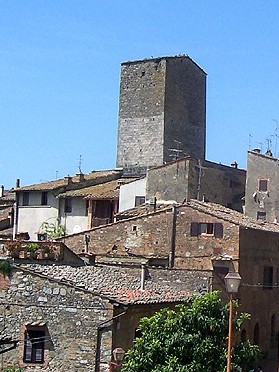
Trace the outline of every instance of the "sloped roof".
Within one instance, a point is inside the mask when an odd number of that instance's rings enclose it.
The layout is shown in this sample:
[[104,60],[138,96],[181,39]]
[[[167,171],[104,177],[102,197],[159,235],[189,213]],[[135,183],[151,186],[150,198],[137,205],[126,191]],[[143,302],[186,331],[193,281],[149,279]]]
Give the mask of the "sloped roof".
[[15,194],[11,191],[13,191],[13,189],[11,190],[6,190],[5,189],[4,194],[1,198],[0,196],[0,204],[3,205],[8,205],[6,204],[10,205],[14,203],[15,201]]
[[192,294],[206,291],[208,287],[208,279],[211,274],[206,272],[195,272],[183,270],[167,269],[148,269],[148,278],[145,282],[145,289],[141,290],[141,267],[126,267],[107,265],[77,267],[50,265],[45,266],[36,264],[26,265],[14,265],[14,266],[44,277],[47,279],[53,280],[79,288],[123,304],[145,304],[158,303],[181,302],[185,301]]
[[11,206],[7,206],[5,207],[0,209],[0,220],[8,219],[10,215],[11,211],[12,213],[12,208]]
[[[60,194],[59,197],[84,197],[87,199],[102,199],[117,200],[119,197],[119,180],[115,180],[107,182],[100,184],[87,187],[75,190],[70,190]],[[127,179],[121,178],[121,184],[131,182],[131,179]]]
[[[246,228],[257,229],[261,230],[274,232],[279,233],[279,223],[257,220],[247,216],[239,212],[223,206],[222,205],[213,203],[200,201],[193,199],[182,204],[174,203],[178,209],[185,207],[189,207],[223,220],[227,221]],[[149,205],[146,204],[141,206],[127,210],[117,214],[118,219],[121,220],[121,218],[131,218],[145,216],[146,214],[155,213]],[[156,209],[156,213],[163,213],[167,211],[171,210],[171,205],[167,206],[164,204],[158,204]]]
[[[78,175],[71,177],[72,179],[72,183],[70,184],[71,188],[75,188],[75,186],[80,186],[78,185],[85,187],[87,181],[91,181],[96,180],[115,175],[115,176],[119,175],[120,178],[122,171],[120,170],[103,170],[101,171],[93,171],[87,174],[84,174],[84,181],[80,181],[79,175]],[[42,191],[53,190],[58,189],[64,186],[65,186],[65,179],[63,178],[57,180],[35,184],[14,189],[13,191]]]
[[209,214],[216,217],[246,228],[257,229],[267,231],[275,232],[279,233],[279,224],[265,221],[259,220],[254,219],[234,210],[230,209],[218,204],[200,201],[192,199],[184,204],[202,212]]

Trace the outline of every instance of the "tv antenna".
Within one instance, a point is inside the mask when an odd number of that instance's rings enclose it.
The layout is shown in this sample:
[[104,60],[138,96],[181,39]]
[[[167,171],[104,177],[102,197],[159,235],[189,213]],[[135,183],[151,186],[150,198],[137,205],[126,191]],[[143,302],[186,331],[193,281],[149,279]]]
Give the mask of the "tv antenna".
[[273,122],[274,120],[276,126],[275,129],[275,148],[274,150],[275,154],[274,154],[276,158],[277,156],[277,145],[278,133],[277,135],[278,128],[279,120],[273,119]]
[[251,138],[253,137],[249,132],[249,140],[248,149],[251,150]]
[[180,155],[182,152],[181,148],[180,150],[181,143],[180,141],[174,140],[174,141],[176,144],[176,148],[172,148],[168,150],[172,153],[169,156],[173,158],[175,159],[173,160],[178,160],[180,156]]
[[78,169],[79,173],[82,173],[81,167],[82,163],[82,155],[80,155],[79,158],[79,162]]

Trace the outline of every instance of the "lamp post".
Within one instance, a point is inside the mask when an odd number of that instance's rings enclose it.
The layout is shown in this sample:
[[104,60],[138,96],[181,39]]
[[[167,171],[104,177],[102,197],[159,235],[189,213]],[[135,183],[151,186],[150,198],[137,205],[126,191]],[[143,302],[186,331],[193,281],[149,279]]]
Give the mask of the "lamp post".
[[117,371],[120,369],[124,358],[125,352],[122,348],[117,348],[113,350],[113,361],[110,361],[109,366],[109,370],[110,372]]
[[230,272],[224,277],[227,292],[230,294],[229,307],[229,323],[228,340],[228,344],[227,365],[227,372],[231,372],[231,361],[232,339],[232,332],[233,310],[233,293],[237,293],[240,285],[241,277],[237,272]]

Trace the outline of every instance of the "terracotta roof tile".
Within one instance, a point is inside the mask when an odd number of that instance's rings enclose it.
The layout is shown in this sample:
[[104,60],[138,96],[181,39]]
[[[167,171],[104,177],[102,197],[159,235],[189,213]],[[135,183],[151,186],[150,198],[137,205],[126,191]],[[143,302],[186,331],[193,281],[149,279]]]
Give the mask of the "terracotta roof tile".
[[60,266],[47,266],[32,264],[17,264],[16,267],[28,270],[35,274],[43,275],[46,278],[59,281],[64,284],[73,285],[77,287],[108,298],[114,301],[127,304],[141,304],[156,303],[181,302],[186,300],[190,294],[204,291],[208,283],[208,279],[211,274],[206,272],[193,272],[184,270],[168,269],[160,269],[148,268],[148,275],[145,281],[145,289],[141,290],[141,267],[126,267],[110,265],[101,265],[80,267]]
[[[115,199],[115,200],[119,198],[119,180],[115,180],[103,183],[76,190],[70,190],[60,194],[59,197],[84,197],[87,199],[111,199],[109,200]],[[125,179],[121,178],[121,184],[128,182],[131,182],[131,179]]]
[[[72,185],[71,183],[72,188],[79,185],[84,185],[85,188],[86,184],[86,181],[91,181],[96,180],[115,175],[115,176],[119,175],[119,177],[121,176],[122,172],[121,170],[104,170],[102,171],[92,171],[91,173],[85,174],[84,175],[84,181],[80,181],[80,179],[78,175],[72,177]],[[65,179],[63,178],[57,180],[35,184],[14,189],[13,191],[32,191],[53,190],[58,189],[64,186],[65,186]]]

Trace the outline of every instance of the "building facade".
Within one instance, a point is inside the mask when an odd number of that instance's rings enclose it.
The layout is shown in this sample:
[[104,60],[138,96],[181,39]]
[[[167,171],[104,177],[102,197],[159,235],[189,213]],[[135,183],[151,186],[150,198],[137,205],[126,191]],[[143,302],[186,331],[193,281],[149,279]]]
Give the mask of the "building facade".
[[121,74],[119,108],[117,156],[117,166],[126,168],[133,167],[144,167],[157,166],[186,154],[199,158],[204,159],[205,155],[206,123],[206,74],[190,57],[182,55],[174,57],[162,57],[121,63]]
[[[242,339],[248,336],[251,341],[259,345],[267,356],[263,362],[267,370],[273,371],[277,363],[278,346],[276,342],[279,330],[279,323],[278,310],[279,306],[278,291],[279,259],[278,255],[279,237],[278,226],[271,223],[254,220],[238,212],[216,204],[192,200],[181,205],[159,208],[155,211],[151,208],[144,206],[123,213],[121,219],[116,223],[91,230],[87,232],[90,238],[89,252],[95,255],[96,262],[110,261],[130,259],[147,260],[147,264],[153,266],[159,266],[194,272],[198,270],[206,273],[210,272],[212,277],[211,288],[221,290],[225,297],[224,277],[228,271],[238,271],[242,277],[242,286],[239,293],[240,297],[241,310],[251,313],[251,320],[245,324],[241,334]],[[81,234],[66,237],[66,244],[77,253],[82,249],[83,238]]]
[[[12,263],[12,272],[6,278],[0,271],[0,340],[11,339],[17,344],[12,351],[5,352],[4,357],[0,359],[0,368],[11,366],[21,366],[25,371],[76,372],[86,372],[90,371],[103,372],[111,371],[112,351],[119,346],[126,351],[131,348],[140,319],[145,316],[150,316],[161,308],[174,306],[185,301],[191,293],[198,293],[200,286],[208,290],[209,276],[202,273],[189,273],[178,270],[168,271],[169,270],[148,268],[144,270],[139,266],[122,267],[115,265],[103,265],[76,267],[64,265],[45,265],[37,263]],[[5,330],[6,336],[1,338],[1,330]]]
[[277,222],[279,221],[279,195],[278,191],[279,175],[279,158],[274,158],[270,152],[263,154],[258,150],[253,151],[248,151],[247,160],[247,174],[245,198],[245,214],[253,218],[264,221]]

